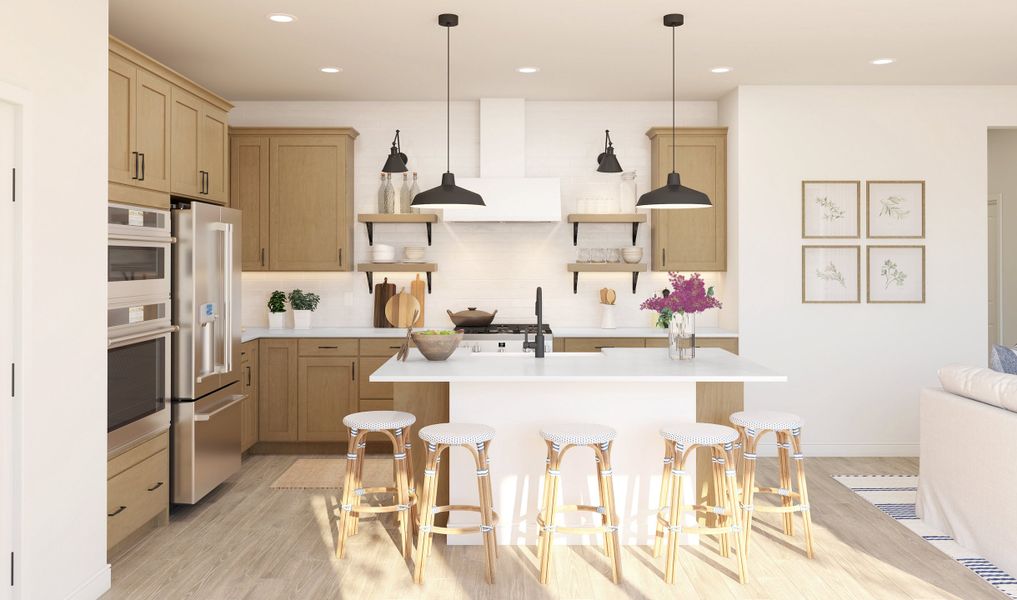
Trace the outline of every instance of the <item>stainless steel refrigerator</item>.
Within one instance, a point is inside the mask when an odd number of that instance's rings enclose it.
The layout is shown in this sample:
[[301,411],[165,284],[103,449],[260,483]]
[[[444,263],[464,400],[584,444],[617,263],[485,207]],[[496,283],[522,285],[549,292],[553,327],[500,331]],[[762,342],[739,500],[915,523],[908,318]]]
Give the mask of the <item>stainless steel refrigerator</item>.
[[173,235],[178,239],[173,248],[173,270],[172,289],[173,321],[179,328],[173,339],[172,465],[171,498],[174,503],[194,504],[238,470],[241,462],[241,402],[245,397],[241,392],[239,369],[240,323],[241,212],[197,201],[188,203],[175,203],[172,212]]

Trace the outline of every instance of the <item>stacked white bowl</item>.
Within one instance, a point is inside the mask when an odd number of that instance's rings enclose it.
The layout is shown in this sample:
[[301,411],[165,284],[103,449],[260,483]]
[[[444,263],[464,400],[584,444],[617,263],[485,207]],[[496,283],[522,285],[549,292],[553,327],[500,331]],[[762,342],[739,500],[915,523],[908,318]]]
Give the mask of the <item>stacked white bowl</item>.
[[384,244],[375,244],[372,248],[372,262],[379,263],[387,263],[395,261],[395,249],[393,246]]
[[409,246],[403,247],[404,260],[408,262],[423,262],[425,253],[425,247]]
[[634,247],[624,247],[622,250],[622,257],[625,263],[634,264],[639,262],[643,256],[643,247],[632,246]]

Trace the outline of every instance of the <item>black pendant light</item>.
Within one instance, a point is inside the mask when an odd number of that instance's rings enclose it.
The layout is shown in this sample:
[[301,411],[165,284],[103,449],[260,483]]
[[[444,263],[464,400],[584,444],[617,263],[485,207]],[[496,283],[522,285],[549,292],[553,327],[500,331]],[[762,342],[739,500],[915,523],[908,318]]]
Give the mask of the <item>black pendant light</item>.
[[610,139],[609,130],[605,130],[605,151],[598,156],[598,166],[597,171],[603,173],[619,173],[623,170],[614,152],[613,144]]
[[438,24],[446,28],[447,36],[447,164],[446,171],[442,176],[442,183],[438,186],[417,194],[412,201],[411,206],[429,208],[458,208],[470,206],[486,206],[482,198],[479,194],[457,186],[455,182],[455,176],[450,170],[450,29],[458,25],[458,16],[454,14],[439,14],[438,19]]
[[382,170],[384,173],[396,173],[407,172],[407,166],[408,158],[405,154],[401,152],[400,139],[400,131],[396,129],[396,133],[391,146],[390,153]]
[[672,170],[667,177],[667,184],[663,187],[651,191],[642,195],[637,202],[637,207],[647,207],[657,209],[701,208],[712,206],[710,199],[706,194],[682,185],[679,174],[676,169],[675,150],[676,124],[675,117],[676,95],[675,33],[676,28],[684,24],[684,18],[682,14],[668,14],[663,17],[663,24],[672,29],[672,142],[671,146],[672,160]]

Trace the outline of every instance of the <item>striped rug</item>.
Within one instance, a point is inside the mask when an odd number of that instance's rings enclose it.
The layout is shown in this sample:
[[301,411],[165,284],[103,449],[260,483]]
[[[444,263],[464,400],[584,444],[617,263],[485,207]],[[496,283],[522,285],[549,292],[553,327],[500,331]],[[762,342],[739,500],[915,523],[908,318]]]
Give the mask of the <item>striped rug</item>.
[[916,507],[918,476],[882,475],[838,475],[833,478],[847,487],[944,553],[962,564],[1005,595],[1011,598],[1017,599],[1017,579],[984,558],[964,548],[951,537],[933,529],[923,523],[916,514]]

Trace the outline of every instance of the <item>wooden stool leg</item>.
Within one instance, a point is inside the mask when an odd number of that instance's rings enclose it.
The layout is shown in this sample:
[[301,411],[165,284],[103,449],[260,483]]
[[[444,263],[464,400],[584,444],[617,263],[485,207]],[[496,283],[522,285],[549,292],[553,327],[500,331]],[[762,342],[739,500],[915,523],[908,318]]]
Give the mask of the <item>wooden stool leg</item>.
[[[488,476],[484,480],[488,505],[493,519],[494,509],[493,502],[492,477]],[[494,551],[494,557],[498,559],[498,553],[497,530],[493,527],[490,533],[493,541]],[[490,469],[490,453],[491,441],[486,443],[484,458],[485,468]]]
[[672,486],[675,491],[671,499],[668,527],[669,533],[668,538],[665,577],[665,581],[668,585],[674,583],[678,566],[678,549],[680,532],[682,528],[681,521],[682,517],[681,510],[684,488],[684,470],[687,454],[682,446],[675,444],[674,449],[675,460],[671,475],[673,481]]
[[747,558],[745,552],[745,541],[740,531],[742,524],[741,514],[739,508],[739,500],[737,490],[737,472],[732,444],[725,444],[724,452],[728,466],[725,470],[727,496],[724,503],[728,509],[730,517],[728,521],[733,528],[735,540],[739,571],[739,582],[745,584],[747,576]]
[[406,453],[405,468],[408,480],[408,492],[413,502],[410,509],[410,519],[413,536],[417,535],[419,527],[419,507],[418,509],[419,498],[417,495],[417,482],[415,478],[411,438],[411,427],[406,427],[404,434],[404,452]]
[[551,482],[551,490],[547,497],[547,504],[545,508],[545,526],[543,532],[541,555],[540,583],[544,585],[548,582],[550,567],[554,531],[557,509],[557,496],[560,483],[560,471],[561,449],[557,444],[551,443],[551,461],[548,472]]
[[619,528],[613,483],[613,470],[611,460],[611,447],[613,443],[609,442],[601,445],[597,451],[599,455],[601,469],[600,473],[603,478],[606,495],[604,502],[607,523],[610,530],[608,536],[610,548],[610,555],[613,559],[612,566],[612,579],[615,584],[620,583],[622,575],[621,556],[621,548],[619,542]]
[[[777,438],[778,450],[778,458],[780,479],[779,488],[788,492],[792,491],[789,454],[790,454],[790,445],[788,433],[784,431],[777,431],[775,434]],[[782,513],[784,528],[784,533],[789,536],[793,536],[793,515],[789,512]],[[793,504],[793,499],[788,494],[780,494],[781,504],[785,508],[790,508]]]
[[428,444],[425,463],[423,491],[420,501],[420,513],[421,517],[415,559],[415,568],[414,579],[417,584],[422,584],[424,568],[428,552],[428,545],[432,535],[431,531],[434,520],[433,508],[435,499],[437,472],[437,454],[435,445]]
[[[358,457],[356,461],[355,486],[355,492],[363,487],[363,469],[365,460],[366,440],[367,431],[362,431],[357,439],[356,446],[356,452]],[[355,512],[352,515],[352,534],[355,535],[359,532],[359,524],[360,518],[359,513]],[[355,493],[353,500],[354,510],[358,508],[363,498],[362,494]]]
[[486,578],[489,584],[494,584],[494,569],[495,553],[493,533],[493,517],[491,511],[491,503],[487,492],[488,488],[489,470],[487,466],[487,455],[485,443],[478,443],[475,448],[468,446],[474,456],[477,470],[476,472],[478,489],[478,504],[480,509],[481,523],[480,527],[483,543],[485,548]]
[[[550,502],[548,498],[551,493],[553,486],[552,476],[550,474],[552,459],[552,446],[550,442],[546,441],[547,451],[547,456],[545,464],[545,473],[543,483],[543,490],[540,515],[546,527],[548,521]],[[546,530],[543,528],[538,532],[537,551],[537,555],[539,561],[542,557]]]
[[745,441],[743,458],[745,467],[743,477],[743,497],[742,504],[744,551],[747,557],[750,550],[750,536],[754,509],[753,505],[755,486],[756,450],[758,438],[753,430],[746,429],[743,436]]
[[[671,471],[674,458],[672,450],[672,442],[665,440],[664,444],[665,448],[661,481],[661,487],[657,515],[667,506],[672,493],[671,485],[672,483]],[[658,518],[656,522],[656,531],[653,552],[654,558],[659,558],[662,544],[665,535],[665,528]]]
[[340,517],[338,525],[338,538],[336,550],[336,558],[343,559],[345,552],[345,543],[348,536],[348,529],[351,515],[353,490],[355,476],[357,456],[355,450],[355,441],[358,436],[357,430],[351,428],[348,433],[348,439],[351,440],[346,459],[346,470],[340,502]]
[[800,503],[802,507],[801,513],[803,518],[803,525],[807,551],[807,555],[810,559],[814,557],[814,549],[813,544],[811,514],[807,490],[806,479],[804,467],[804,457],[801,450],[800,429],[794,429],[791,434],[791,441],[794,453],[800,498]]
[[396,430],[393,459],[396,466],[396,474],[397,502],[399,506],[397,513],[402,545],[403,558],[411,558],[413,549],[412,538],[413,533],[411,521],[408,473],[406,469],[407,465],[405,443],[406,430]]
[[[600,519],[600,525],[605,528],[609,524],[607,513],[607,491],[605,485],[605,479],[603,473],[604,469],[600,454],[597,450],[596,446],[589,446],[594,449],[595,457],[595,461],[596,477],[598,485],[598,506],[603,507],[603,512],[599,513]],[[612,557],[612,547],[609,532],[605,531],[603,535],[604,549],[606,556]]]
[[[722,446],[711,446],[714,489],[712,496],[712,501],[716,507],[727,507],[727,497],[725,469],[725,460]],[[730,542],[728,533],[720,533],[719,538],[720,552],[722,557],[726,558],[730,557]],[[714,514],[713,519],[713,526],[720,528],[729,526],[729,515]]]

